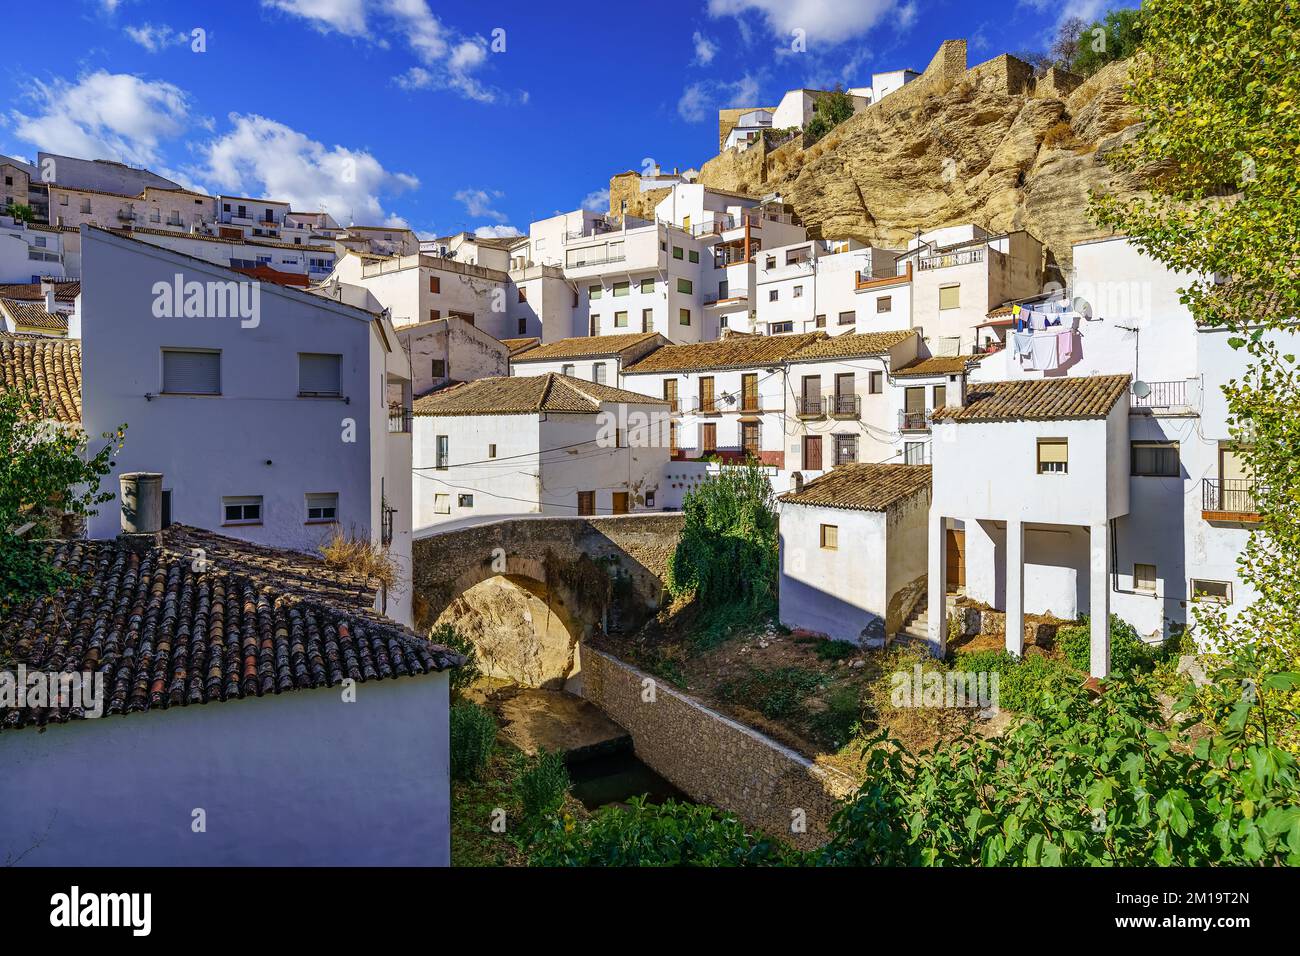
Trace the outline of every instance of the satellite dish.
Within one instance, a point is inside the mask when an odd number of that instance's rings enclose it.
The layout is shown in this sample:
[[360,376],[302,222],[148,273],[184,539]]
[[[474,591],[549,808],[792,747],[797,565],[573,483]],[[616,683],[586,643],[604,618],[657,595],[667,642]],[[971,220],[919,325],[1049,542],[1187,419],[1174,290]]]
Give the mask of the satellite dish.
[[1133,382],[1132,387],[1132,394],[1139,398],[1145,398],[1151,394],[1152,390],[1151,385],[1140,379]]
[[1071,303],[1071,308],[1086,321],[1091,321],[1093,317],[1093,313],[1090,303],[1082,297],[1076,296]]

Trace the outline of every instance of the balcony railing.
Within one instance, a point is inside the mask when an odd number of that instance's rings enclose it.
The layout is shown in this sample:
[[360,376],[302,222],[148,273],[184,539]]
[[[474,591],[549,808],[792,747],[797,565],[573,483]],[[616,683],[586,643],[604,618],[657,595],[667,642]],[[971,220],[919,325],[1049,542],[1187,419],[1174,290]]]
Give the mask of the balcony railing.
[[985,251],[984,247],[979,247],[952,253],[946,253],[920,258],[918,265],[918,270],[923,271],[954,266],[985,262]]
[[580,268],[603,265],[613,263],[623,262],[627,259],[625,253],[620,252],[615,254],[604,253],[599,256],[586,257],[578,255],[571,255],[567,268]]
[[742,395],[739,411],[743,413],[757,413],[762,411],[760,400],[757,395]]
[[928,431],[930,427],[926,412],[922,411],[910,411],[904,410],[899,412],[899,426],[901,431]]
[[824,400],[820,397],[796,397],[796,407],[797,415],[804,417],[819,417],[824,414],[825,405]]
[[1148,389],[1147,394],[1139,396],[1135,390],[1131,394],[1131,408],[1162,408],[1185,407],[1187,403],[1187,380],[1170,381],[1144,382]]
[[716,268],[722,268],[729,265],[745,262],[752,262],[759,248],[756,243],[750,242],[750,255],[747,260],[742,246],[720,246],[715,248],[714,259]]
[[410,409],[395,408],[389,410],[388,421],[388,432],[393,434],[410,433],[412,429],[412,413]]
[[830,413],[833,417],[846,418],[855,418],[860,417],[860,411],[861,401],[858,395],[836,395],[830,401]]
[[1252,479],[1220,479],[1204,478],[1202,490],[1202,512],[1255,517],[1259,515],[1255,496],[1256,482]]

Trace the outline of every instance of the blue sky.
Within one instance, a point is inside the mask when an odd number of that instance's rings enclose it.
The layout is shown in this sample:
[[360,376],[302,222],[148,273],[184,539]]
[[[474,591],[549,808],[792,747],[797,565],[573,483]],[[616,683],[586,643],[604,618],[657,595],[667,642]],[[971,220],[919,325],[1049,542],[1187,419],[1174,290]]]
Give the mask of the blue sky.
[[445,234],[465,229],[507,234],[540,217],[598,202],[611,174],[654,160],[667,168],[697,166],[716,153],[718,108],[776,102],[783,91],[801,86],[869,85],[872,71],[924,67],[941,39],[965,37],[971,64],[1001,53],[1044,48],[1059,21],[1074,14],[1090,19],[1124,0],[693,0],[635,4],[590,0],[448,4],[419,0],[47,0],[41,12],[45,41],[8,43],[0,69],[0,152],[30,159],[40,150],[144,165],[195,188],[290,200],[296,208],[326,208],[343,223],[404,222],[421,233]]

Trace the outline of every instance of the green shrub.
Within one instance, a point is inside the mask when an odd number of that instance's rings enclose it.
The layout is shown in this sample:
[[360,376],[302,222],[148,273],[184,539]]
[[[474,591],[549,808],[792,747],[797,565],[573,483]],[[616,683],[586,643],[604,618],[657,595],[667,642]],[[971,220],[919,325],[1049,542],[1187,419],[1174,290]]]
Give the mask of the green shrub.
[[530,766],[519,775],[517,789],[526,820],[534,823],[560,809],[571,785],[563,754],[559,752],[550,753],[542,751],[538,756],[530,759]]
[[821,741],[836,749],[842,747],[852,739],[857,731],[861,720],[862,706],[859,692],[853,686],[841,685],[833,690],[826,698],[826,709],[816,714],[811,721],[813,733]]
[[716,867],[789,865],[799,859],[796,854],[763,837],[750,834],[733,818],[706,806],[668,801],[660,805],[648,805],[640,797],[631,799],[627,807],[605,806],[584,821],[553,817],[534,839],[530,860],[533,866],[689,866]]
[[477,779],[487,764],[491,756],[497,732],[497,723],[488,711],[475,704],[467,702],[454,705],[449,710],[450,762],[452,780],[463,781]]
[[753,668],[745,675],[720,684],[715,691],[722,700],[747,706],[759,711],[766,717],[774,720],[789,716],[799,709],[805,699],[821,686],[826,678],[817,671],[799,667],[782,667],[765,670]]
[[814,651],[819,659],[829,661],[843,660],[855,655],[858,649],[856,645],[848,641],[824,639],[818,641],[814,647]]
[[461,667],[452,669],[449,673],[449,689],[454,698],[481,675],[477,662],[477,653],[475,645],[450,625],[445,624],[435,628],[430,632],[429,640],[434,643],[443,645],[465,657],[465,662]]
[[[1144,642],[1133,627],[1113,613],[1110,617],[1111,669],[1112,675],[1119,676],[1148,672],[1153,668],[1158,655],[1158,649]],[[1077,669],[1086,674],[1090,672],[1090,652],[1091,638],[1089,618],[1084,614],[1078,623],[1060,628],[1057,635],[1057,646],[1068,661]]]
[[1024,714],[1037,715],[1054,708],[1053,699],[1064,691],[1080,686],[1084,678],[1062,659],[1036,654],[1017,659],[1005,651],[986,650],[968,653],[958,652],[954,657],[953,669],[961,671],[994,673],[998,674],[998,706]]

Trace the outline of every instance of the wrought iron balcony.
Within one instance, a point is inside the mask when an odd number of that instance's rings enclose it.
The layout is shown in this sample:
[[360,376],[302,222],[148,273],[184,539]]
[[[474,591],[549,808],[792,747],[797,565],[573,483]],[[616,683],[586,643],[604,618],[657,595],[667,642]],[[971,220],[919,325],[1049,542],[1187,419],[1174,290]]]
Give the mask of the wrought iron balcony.
[[930,424],[925,411],[908,411],[904,410],[899,412],[899,426],[901,431],[929,431]]
[[837,418],[860,418],[861,400],[858,395],[836,395],[829,400],[831,416]]
[[1259,521],[1259,515],[1255,492],[1257,483],[1252,479],[1222,479],[1204,478],[1202,486],[1202,506],[1203,516],[1206,520]]
[[802,418],[815,418],[820,417],[825,414],[825,401],[819,396],[815,397],[800,397],[796,398],[796,405],[797,415]]

